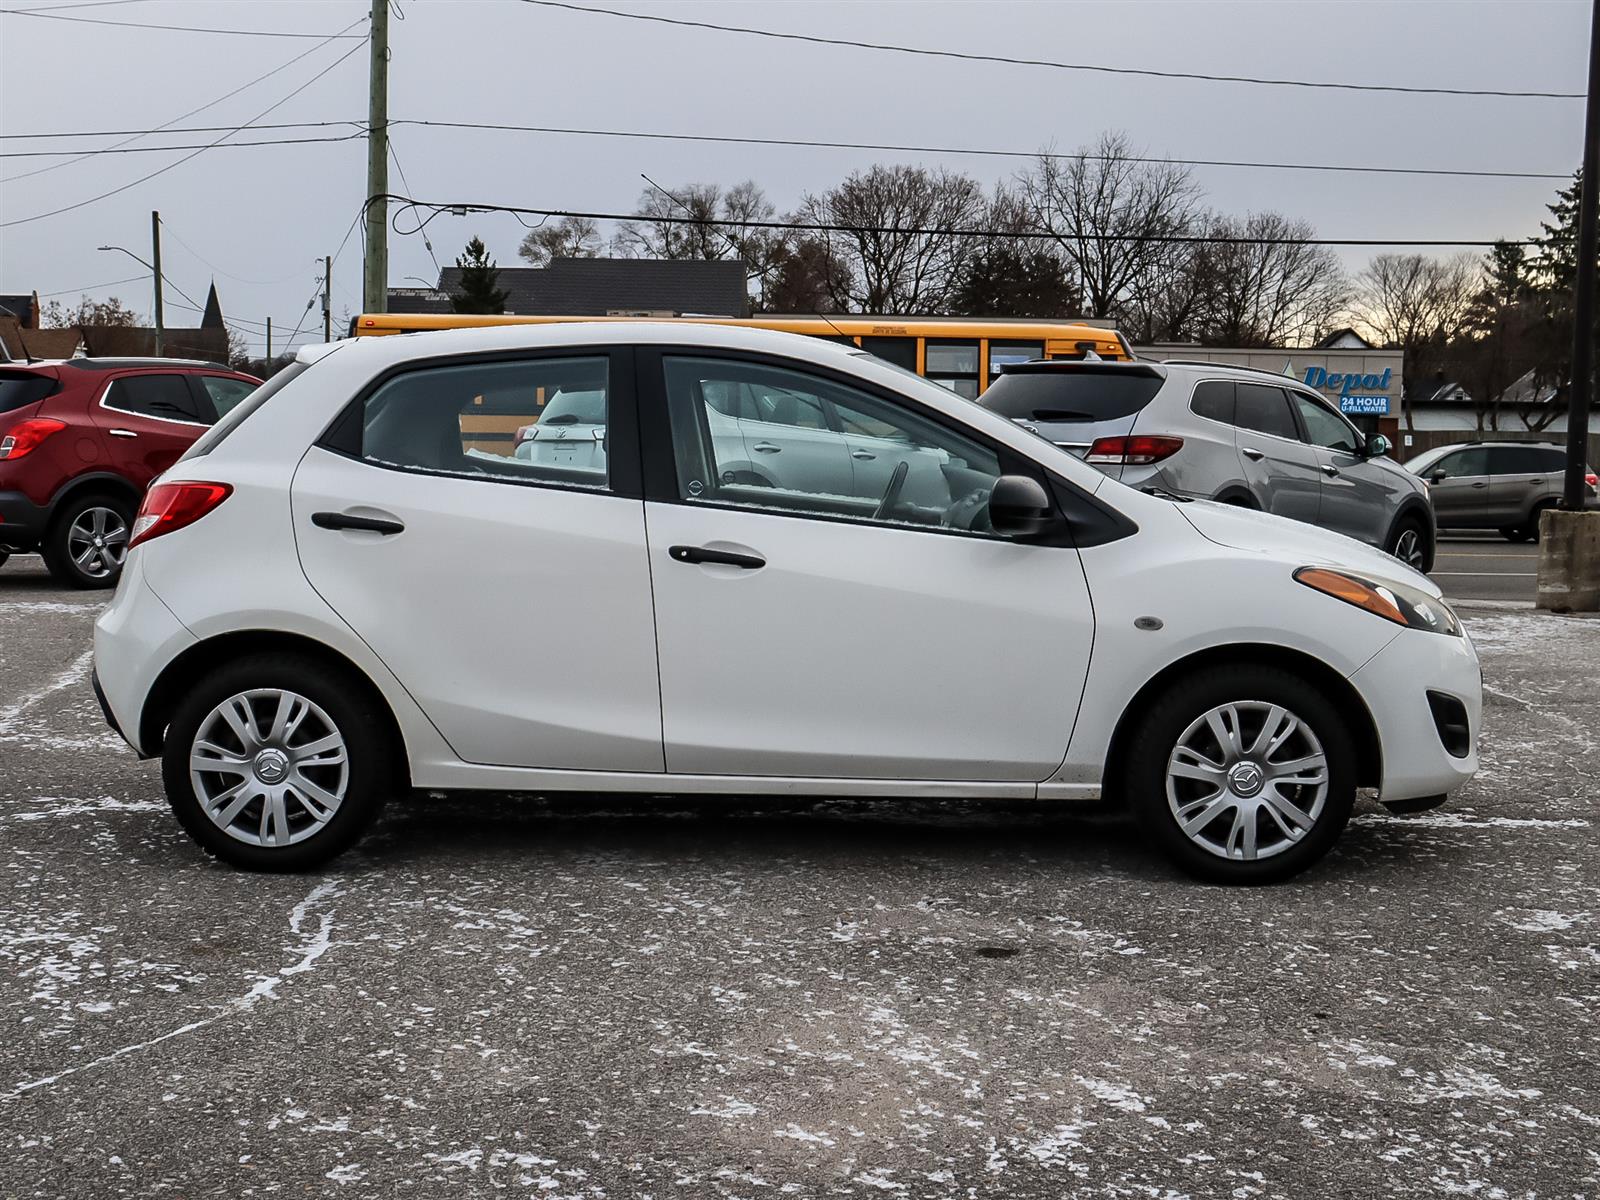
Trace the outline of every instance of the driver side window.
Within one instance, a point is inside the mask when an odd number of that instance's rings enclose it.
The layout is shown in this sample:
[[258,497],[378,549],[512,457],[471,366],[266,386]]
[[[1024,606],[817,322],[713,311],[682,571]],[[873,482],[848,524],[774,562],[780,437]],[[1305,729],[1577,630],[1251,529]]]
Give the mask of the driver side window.
[[[726,505],[795,514],[848,518],[934,530],[988,533],[987,498],[1002,470],[995,452],[903,406],[852,387],[790,369],[748,361],[667,356],[664,365],[680,497],[686,502]],[[727,419],[724,397],[745,389],[759,407],[777,401],[788,419],[754,428]]]

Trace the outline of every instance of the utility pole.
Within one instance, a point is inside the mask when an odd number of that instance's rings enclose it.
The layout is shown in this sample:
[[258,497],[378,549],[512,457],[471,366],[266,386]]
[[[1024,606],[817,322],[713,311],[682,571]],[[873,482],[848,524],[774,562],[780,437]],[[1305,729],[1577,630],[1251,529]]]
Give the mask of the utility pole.
[[322,306],[324,329],[324,343],[331,342],[331,256],[324,256],[324,274],[322,300]]
[[1600,0],[1592,4],[1588,87],[1581,180],[1575,290],[1572,367],[1569,395],[1566,468],[1561,508],[1541,515],[1536,606],[1560,612],[1600,611],[1600,512],[1584,510],[1588,428],[1594,367],[1595,316],[1594,311],[1597,264],[1597,204],[1600,170]]
[[155,353],[159,357],[164,355],[164,334],[163,285],[161,263],[161,249],[160,216],[158,211],[152,211],[153,266],[154,286]]
[[272,319],[269,315],[266,319],[266,342],[265,359],[269,364],[272,359]]
[[388,193],[387,157],[388,153],[387,100],[389,0],[372,0],[370,38],[368,157],[366,223],[366,243],[363,288],[363,308],[370,313],[386,312],[387,268],[387,200],[382,198]]

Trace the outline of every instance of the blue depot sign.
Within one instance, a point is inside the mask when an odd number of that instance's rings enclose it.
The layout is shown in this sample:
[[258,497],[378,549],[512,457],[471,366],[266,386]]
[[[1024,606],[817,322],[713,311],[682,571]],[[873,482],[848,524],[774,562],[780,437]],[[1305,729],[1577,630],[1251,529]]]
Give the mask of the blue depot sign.
[[1329,372],[1324,368],[1315,366],[1305,369],[1305,382],[1309,387],[1338,393],[1340,412],[1353,415],[1387,415],[1389,408],[1389,396],[1373,392],[1386,392],[1391,384],[1392,368],[1385,368],[1381,373]]

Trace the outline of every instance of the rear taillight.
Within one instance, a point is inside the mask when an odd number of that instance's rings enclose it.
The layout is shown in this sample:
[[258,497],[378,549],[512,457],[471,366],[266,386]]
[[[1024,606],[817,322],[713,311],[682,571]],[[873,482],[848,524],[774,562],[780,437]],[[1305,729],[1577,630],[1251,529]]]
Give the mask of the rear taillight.
[[230,485],[210,482],[177,482],[157,484],[148,491],[135,519],[129,548],[192,524],[221,504],[233,490]]
[[1585,481],[1588,486],[1592,488],[1600,487],[1600,477],[1594,472],[1588,472],[1585,476]]
[[1183,447],[1183,438],[1155,435],[1134,435],[1130,436],[1102,437],[1095,440],[1085,456],[1085,461],[1099,465],[1149,465],[1170,457]]
[[63,421],[46,418],[33,418],[17,423],[0,441],[0,460],[14,460],[24,457],[46,439],[67,427]]

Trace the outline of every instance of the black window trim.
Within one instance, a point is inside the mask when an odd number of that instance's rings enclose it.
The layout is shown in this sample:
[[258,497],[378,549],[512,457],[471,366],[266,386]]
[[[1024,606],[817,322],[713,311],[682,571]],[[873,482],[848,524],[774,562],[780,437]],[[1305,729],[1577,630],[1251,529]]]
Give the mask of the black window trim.
[[[635,499],[643,499],[637,396],[637,365],[634,345],[619,343],[595,343],[500,351],[438,355],[395,363],[368,381],[329,422],[315,441],[314,446],[371,468],[421,476]],[[475,475],[370,461],[362,456],[360,441],[361,417],[367,400],[391,380],[416,371],[512,362],[586,358],[607,358],[607,479],[604,486],[493,474]]]
[[[896,390],[825,365],[768,352],[689,344],[654,343],[639,346],[636,358],[639,426],[645,500],[650,502],[802,520],[852,524],[874,528],[1004,543],[1084,548],[1114,541],[1137,532],[1138,526],[1128,517],[1026,455]],[[683,498],[678,479],[666,389],[664,359],[671,357],[725,359],[814,375],[837,385],[865,393],[884,402],[911,408],[919,417],[996,455],[1002,474],[1026,474],[1041,483],[1054,498],[1057,515],[1067,518],[1064,531],[1034,539],[1014,539],[965,530],[882,522],[870,517],[761,508],[752,505]]]

